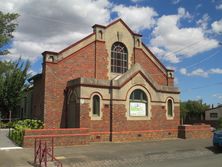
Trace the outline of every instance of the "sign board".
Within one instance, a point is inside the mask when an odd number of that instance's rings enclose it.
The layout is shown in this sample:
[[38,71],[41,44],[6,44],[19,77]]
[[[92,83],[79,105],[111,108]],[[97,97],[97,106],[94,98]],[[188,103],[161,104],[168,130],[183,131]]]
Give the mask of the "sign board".
[[146,116],[146,104],[145,103],[135,102],[130,102],[130,116]]

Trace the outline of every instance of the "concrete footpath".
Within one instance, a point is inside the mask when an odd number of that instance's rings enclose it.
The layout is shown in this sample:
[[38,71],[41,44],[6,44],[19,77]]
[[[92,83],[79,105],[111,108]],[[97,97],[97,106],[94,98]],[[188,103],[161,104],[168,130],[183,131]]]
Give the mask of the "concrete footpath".
[[19,147],[11,141],[8,137],[8,135],[9,129],[0,129],[0,150],[9,149],[17,149],[21,148]]
[[[133,167],[154,166],[152,167],[165,166],[196,166],[194,167],[202,166],[200,167],[210,166],[219,167],[222,163],[222,154],[220,150],[215,150],[212,146],[211,139],[186,140],[178,139],[173,140],[155,141],[140,142],[130,143],[91,143],[90,145],[67,147],[59,147],[55,148],[55,156],[63,163],[63,167],[108,167],[124,167],[126,166]],[[20,150],[4,150],[0,151],[0,167],[7,167],[22,166],[24,167],[33,166],[33,149],[24,149]]]

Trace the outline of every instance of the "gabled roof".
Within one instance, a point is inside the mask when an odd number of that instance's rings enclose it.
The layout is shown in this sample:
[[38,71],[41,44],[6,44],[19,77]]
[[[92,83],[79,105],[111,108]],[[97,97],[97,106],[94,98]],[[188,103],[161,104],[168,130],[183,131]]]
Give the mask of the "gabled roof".
[[[70,45],[62,50],[58,52],[50,51],[45,51],[41,54],[43,55],[47,54],[51,54],[58,55],[73,47],[81,42],[95,34],[94,32],[84,38]],[[92,28],[96,27],[97,26],[101,27],[106,29],[107,28],[117,23],[117,22],[121,22],[127,29],[132,35],[143,36],[140,34],[136,33],[131,30],[125,22],[121,19],[118,19],[114,21],[106,26],[101,25],[97,24],[93,25]]]
[[[70,45],[59,52],[48,51],[44,51],[42,54],[43,56],[47,54],[60,55],[64,52],[68,50],[73,47],[74,47],[85,40],[86,40],[96,34],[94,32],[84,38]],[[142,35],[137,33],[136,33],[130,29],[126,23],[120,18],[121,19],[118,19],[112,22],[106,26],[97,24],[93,25],[92,28],[96,27],[97,26],[105,29],[119,22],[121,22],[132,35],[136,35],[142,37]],[[160,66],[163,70],[163,72],[169,71],[173,71],[174,70],[170,70],[165,67],[150,50],[142,41],[142,45],[145,50],[149,53]],[[65,58],[58,60],[58,62],[64,59]]]
[[127,29],[132,35],[136,35],[141,37],[143,35],[136,33],[130,29],[128,25],[120,18],[112,22],[106,26],[101,25],[97,24],[93,25],[92,28],[97,27],[95,26],[101,27],[106,29],[107,28],[113,25],[118,22],[121,22]]
[[58,52],[50,51],[44,51],[42,54],[42,55],[49,54],[59,55],[60,54],[63,52],[64,52],[69,49],[80,43],[86,39],[90,37],[96,33],[92,33],[90,34],[84,38],[70,45],[62,50]]
[[219,106],[212,108],[209,109],[204,112],[213,110],[217,109],[221,109],[221,113],[222,111],[222,105],[219,105]]

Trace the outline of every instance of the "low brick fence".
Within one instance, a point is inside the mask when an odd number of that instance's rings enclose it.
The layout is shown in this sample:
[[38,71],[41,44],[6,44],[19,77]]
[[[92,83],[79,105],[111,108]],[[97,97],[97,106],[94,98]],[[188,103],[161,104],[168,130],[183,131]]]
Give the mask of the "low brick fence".
[[211,138],[213,134],[211,130],[212,130],[210,125],[202,124],[198,125],[182,125],[178,127],[178,137],[184,139],[196,139]]
[[[155,130],[149,130],[131,131],[120,131],[112,132],[112,141],[115,142],[128,142],[141,141],[145,141],[149,140],[158,139],[177,138],[178,136],[178,129],[176,128],[177,129],[173,129]],[[110,140],[110,132],[91,132],[90,141],[93,142],[105,142]]]
[[88,144],[90,140],[89,141],[90,135],[88,129],[89,128],[72,128],[64,129],[66,128],[62,129],[45,129],[29,130],[25,130],[23,141],[23,147],[33,147],[35,139],[51,140],[51,138],[54,138],[54,145],[57,146],[64,146],[79,145]]
[[[50,140],[54,137],[54,146],[64,146],[81,145],[88,144],[91,142],[105,142],[110,141],[110,132],[90,132],[88,128],[64,128],[62,129],[47,129],[29,130],[25,130],[23,142],[23,147],[33,147],[34,145],[35,139]],[[141,141],[145,141],[155,139],[180,138],[187,139],[210,138],[212,137],[211,126],[204,124],[198,125],[182,125],[175,129],[153,130],[131,131],[112,132],[111,136],[113,142],[124,142]]]

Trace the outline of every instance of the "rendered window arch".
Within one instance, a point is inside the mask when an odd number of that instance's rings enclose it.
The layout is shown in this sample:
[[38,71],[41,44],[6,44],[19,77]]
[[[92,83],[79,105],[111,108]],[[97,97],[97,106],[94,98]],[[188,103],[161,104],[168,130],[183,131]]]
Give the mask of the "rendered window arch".
[[169,117],[173,117],[173,101],[170,99],[168,99],[167,104],[167,113]]
[[100,116],[100,97],[98,95],[94,95],[93,98],[93,115],[98,116]]
[[125,73],[128,69],[128,53],[127,49],[123,43],[119,42],[115,42],[112,46],[111,51],[111,72],[118,73]]
[[148,103],[147,96],[142,90],[138,89],[137,89],[133,91],[130,96],[130,110],[129,112],[130,116],[147,116],[148,114],[147,110],[148,106]]

